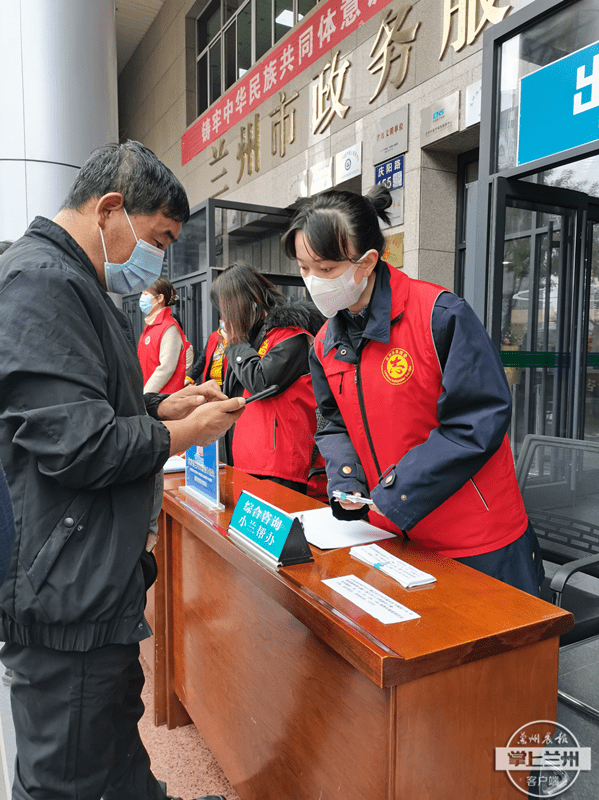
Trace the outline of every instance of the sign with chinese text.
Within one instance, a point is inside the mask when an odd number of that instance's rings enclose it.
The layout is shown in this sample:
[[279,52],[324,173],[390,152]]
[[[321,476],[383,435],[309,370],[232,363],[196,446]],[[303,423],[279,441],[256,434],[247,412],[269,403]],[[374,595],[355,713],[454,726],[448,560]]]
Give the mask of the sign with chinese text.
[[394,226],[403,224],[403,217],[404,157],[399,155],[398,157],[390,160],[383,164],[378,165],[375,169],[375,184],[384,184],[389,188],[393,202],[391,207],[387,211],[391,219],[391,226]]
[[183,166],[276,93],[282,90],[290,80],[297,77],[323,56],[389,4],[387,0],[328,0],[309,16],[200,117],[183,135],[181,141],[181,162]]
[[395,235],[385,237],[385,241],[386,245],[383,254],[383,260],[395,268],[399,269],[403,269],[404,261],[404,231],[393,234]]
[[300,198],[304,198],[308,197],[308,170],[304,170],[299,173],[294,174],[291,178],[289,184],[288,205],[292,205],[294,203]]
[[518,147],[518,165],[567,150],[599,139],[599,41],[542,68],[520,79],[520,101]]
[[474,83],[466,87],[465,114],[465,127],[468,127],[481,122],[481,100],[482,80],[479,80]]
[[447,97],[421,110],[421,136],[420,134],[421,145],[424,146],[447,136],[459,130],[459,105],[460,93],[459,90]]
[[239,536],[245,541],[246,547],[252,554],[263,553],[271,563],[284,565],[303,563],[313,560],[309,546],[306,540],[300,521],[274,506],[244,490],[234,509],[229,528],[229,533],[232,539],[242,545]]
[[362,171],[362,157],[361,142],[335,155],[335,185],[356,176],[361,175]]
[[375,135],[373,143],[373,164],[379,164],[407,151],[408,147],[408,105],[398,111],[385,117],[375,124]]
[[186,451],[185,484],[182,489],[191,496],[211,508],[224,508],[219,501],[218,448],[218,441],[208,446],[194,446]]
[[309,170],[309,191],[310,197],[333,186],[333,175],[332,171],[333,165],[332,157],[315,164]]

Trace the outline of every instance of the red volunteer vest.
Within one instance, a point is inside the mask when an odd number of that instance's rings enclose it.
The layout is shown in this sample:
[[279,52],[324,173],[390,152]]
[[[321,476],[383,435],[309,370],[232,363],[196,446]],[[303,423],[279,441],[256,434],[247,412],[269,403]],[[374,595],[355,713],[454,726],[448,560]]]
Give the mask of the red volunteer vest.
[[166,384],[161,388],[160,393],[172,393],[184,388],[186,362],[185,353],[187,342],[182,330],[172,316],[170,306],[160,311],[152,323],[146,325],[138,343],[138,356],[142,370],[144,385],[159,365],[160,341],[167,328],[173,325],[178,329],[183,345],[174,373]]
[[[312,459],[316,426],[316,404],[310,374],[299,378],[281,394],[250,404],[235,425],[232,446],[234,467],[251,474],[277,477],[298,482],[307,482]],[[298,328],[277,328],[269,331],[258,351],[261,358],[278,343],[297,335],[306,335],[313,339],[308,332]],[[244,389],[243,396],[248,397],[250,393]]]
[[[370,491],[379,484],[379,474],[367,435],[368,430],[381,473],[400,461],[411,449],[427,440],[431,431],[438,427],[437,402],[442,390],[442,375],[433,341],[431,321],[434,304],[443,287],[411,279],[395,269],[390,269],[392,297],[391,320],[401,319],[391,326],[390,344],[369,341],[362,350],[359,367],[335,360],[336,348],[323,357],[324,327],[316,338],[315,349],[344,420],[349,435],[364,469]],[[513,459],[509,442],[506,436],[499,449],[474,477],[409,531],[410,539],[450,557],[462,557],[494,551],[511,543],[523,534],[528,522],[515,474]],[[371,522],[387,530],[400,533],[399,529],[388,519],[374,513],[369,516]],[[358,390],[359,380],[364,400],[361,412]]]

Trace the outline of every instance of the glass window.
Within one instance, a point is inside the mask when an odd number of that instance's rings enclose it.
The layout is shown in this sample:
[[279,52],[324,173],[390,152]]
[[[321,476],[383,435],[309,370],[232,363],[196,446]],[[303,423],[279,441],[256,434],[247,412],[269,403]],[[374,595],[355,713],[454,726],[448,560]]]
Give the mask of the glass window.
[[206,208],[203,208],[191,217],[189,221],[183,225],[177,241],[169,247],[171,264],[171,280],[207,268]]
[[209,54],[210,80],[210,104],[214,103],[220,96],[222,92],[221,83],[221,40],[220,38],[210,47]]
[[275,41],[277,41],[285,35],[294,25],[293,0],[274,0],[275,28]]
[[255,61],[259,60],[272,46],[272,5],[271,0],[255,0]]
[[206,51],[200,58],[197,63],[197,111],[198,117],[208,106],[208,55]]
[[517,139],[519,108],[519,83],[521,78],[582,48],[599,41],[599,9],[596,0],[581,0],[533,25],[529,29],[505,42],[501,48],[499,123],[497,146],[497,172],[517,165]]
[[198,19],[197,24],[197,52],[201,52],[218,33],[221,27],[220,0],[213,0]]
[[197,98],[197,115],[201,114],[241,77],[278,41],[316,5],[316,0],[212,0],[196,22]]
[[241,78],[252,66],[251,25],[251,21],[252,7],[250,2],[240,11],[237,17],[237,79]]
[[224,44],[225,76],[225,91],[238,79],[236,65],[236,51],[237,25],[235,20],[224,32]]

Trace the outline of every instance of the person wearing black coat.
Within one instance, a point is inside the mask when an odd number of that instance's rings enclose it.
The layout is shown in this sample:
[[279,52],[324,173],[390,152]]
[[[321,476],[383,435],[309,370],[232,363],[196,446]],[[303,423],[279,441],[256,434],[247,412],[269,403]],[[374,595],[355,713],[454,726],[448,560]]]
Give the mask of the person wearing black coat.
[[11,696],[17,751],[13,796],[23,800],[166,800],[165,788],[154,776],[136,725],[143,712],[139,642],[152,634],[144,616],[146,590],[157,570],[147,544],[156,477],[169,456],[193,445],[206,445],[219,438],[242,413],[243,401],[226,399],[214,384],[191,386],[171,395],[145,395],[131,323],[107,292],[139,291],[150,285],[162,268],[164,248],[175,239],[190,213],[185,191],[172,173],[142,144],[131,142],[98,149],[82,167],[64,204],[54,220],[37,217],[26,232],[0,259],[0,292],[4,301],[0,318],[0,459],[6,472],[14,511],[16,539],[7,576],[0,589],[0,634],[3,664],[13,671]]

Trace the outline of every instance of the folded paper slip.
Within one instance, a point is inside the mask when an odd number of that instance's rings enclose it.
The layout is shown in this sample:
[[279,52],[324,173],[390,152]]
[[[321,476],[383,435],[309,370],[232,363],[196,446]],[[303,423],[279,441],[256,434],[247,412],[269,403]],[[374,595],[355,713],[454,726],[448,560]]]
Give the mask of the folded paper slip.
[[375,544],[356,546],[350,549],[350,554],[359,560],[383,572],[397,581],[405,588],[410,588],[436,582],[436,577],[419,569],[389,553],[382,548]]

